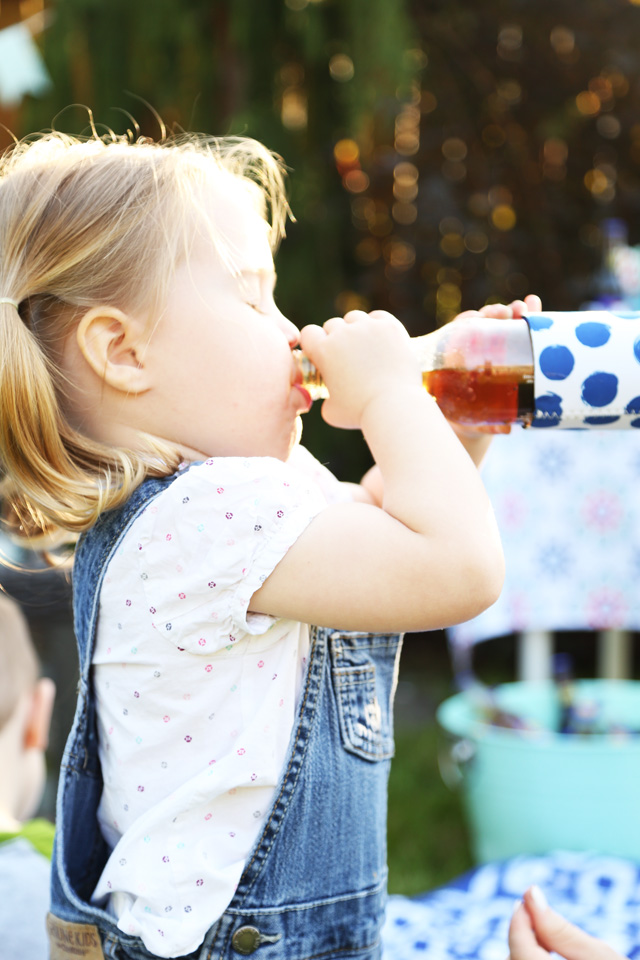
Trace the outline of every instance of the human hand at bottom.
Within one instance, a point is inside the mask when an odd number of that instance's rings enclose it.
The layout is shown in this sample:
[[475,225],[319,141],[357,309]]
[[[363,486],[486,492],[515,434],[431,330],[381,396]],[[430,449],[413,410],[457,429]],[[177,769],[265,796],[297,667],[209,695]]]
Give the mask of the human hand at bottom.
[[509,930],[509,945],[510,953],[507,960],[548,960],[553,951],[567,960],[624,960],[624,958],[605,943],[587,934],[572,924],[549,907],[541,890],[534,886],[525,893],[523,903],[519,904],[514,913]]

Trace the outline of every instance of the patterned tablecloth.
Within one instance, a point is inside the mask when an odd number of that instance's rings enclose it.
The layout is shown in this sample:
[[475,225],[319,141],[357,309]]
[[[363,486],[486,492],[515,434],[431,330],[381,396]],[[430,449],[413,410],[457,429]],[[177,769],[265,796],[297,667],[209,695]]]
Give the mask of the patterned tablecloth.
[[640,431],[525,430],[515,427],[509,435],[495,438],[483,468],[483,478],[494,506],[504,545],[507,572],[505,586],[498,602],[478,617],[449,631],[450,641],[461,647],[494,637],[527,630],[600,630],[610,628],[640,630],[640,454]]
[[383,934],[383,960],[505,960],[508,954],[507,933],[513,909],[528,886],[536,882],[544,891],[552,907],[593,935],[602,938],[621,954],[630,958],[640,957],[640,864],[616,858],[560,851],[541,857],[520,857],[499,863],[490,863],[464,875],[449,885],[417,898],[390,896]]

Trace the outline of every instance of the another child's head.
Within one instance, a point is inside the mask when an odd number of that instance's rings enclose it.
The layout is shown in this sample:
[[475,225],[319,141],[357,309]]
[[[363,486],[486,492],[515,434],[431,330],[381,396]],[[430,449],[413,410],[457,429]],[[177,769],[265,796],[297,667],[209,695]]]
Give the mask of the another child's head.
[[44,751],[47,745],[55,688],[52,681],[47,678],[39,679],[39,666],[26,621],[17,604],[0,594],[0,823],[4,829],[29,817],[40,803],[44,781]]
[[[181,439],[149,430],[143,399],[135,407],[124,400],[145,396],[146,385],[136,379],[136,370],[142,367],[143,335],[148,342],[162,317],[176,272],[189,264],[193,249],[205,241],[214,252],[219,267],[237,284],[243,281],[243,266],[234,231],[235,209],[251,209],[271,252],[282,237],[287,211],[281,162],[255,141],[233,138],[219,141],[196,136],[158,143],[113,137],[83,141],[53,133],[17,144],[0,161],[0,297],[17,303],[0,302],[0,468],[4,477],[4,496],[26,534],[89,528],[102,510],[120,504],[147,473],[166,473],[178,463]],[[114,392],[131,430],[110,432]],[[131,328],[121,324],[122,317],[135,318],[137,342],[133,345]],[[100,408],[91,400],[101,382],[105,385]],[[212,193],[222,201],[211,206]],[[82,355],[83,367],[73,364]]]

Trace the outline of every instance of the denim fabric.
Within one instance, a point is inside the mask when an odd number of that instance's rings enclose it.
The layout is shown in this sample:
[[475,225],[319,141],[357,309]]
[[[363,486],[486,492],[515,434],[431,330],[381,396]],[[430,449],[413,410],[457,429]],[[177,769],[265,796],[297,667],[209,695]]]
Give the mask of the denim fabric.
[[[258,960],[309,960],[313,958],[375,960],[381,956],[380,933],[386,896],[386,834],[387,780],[393,748],[392,706],[401,637],[312,629],[307,673],[283,775],[262,833],[249,857],[236,892],[224,915],[213,924],[191,960],[234,960],[255,952]],[[151,956],[140,939],[118,931],[112,916],[89,902],[109,852],[98,828],[96,813],[102,789],[90,668],[95,636],[100,587],[108,561],[133,520],[174,478],[146,480],[122,509],[105,514],[79,544],[74,569],[74,614],[81,670],[77,712],[64,754],[58,795],[57,830],[52,869],[52,913],[61,920],[98,926],[105,956],[114,960],[149,960]]]

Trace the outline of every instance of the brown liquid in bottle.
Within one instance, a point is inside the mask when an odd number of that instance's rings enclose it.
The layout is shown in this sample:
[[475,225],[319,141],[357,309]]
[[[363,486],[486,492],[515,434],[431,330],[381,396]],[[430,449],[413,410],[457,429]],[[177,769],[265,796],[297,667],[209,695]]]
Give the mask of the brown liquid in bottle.
[[445,368],[423,372],[422,379],[426,389],[436,400],[447,419],[464,424],[509,424],[518,421],[529,424],[532,419],[534,402],[533,373],[531,367],[496,367],[487,362],[481,369],[457,369]]

